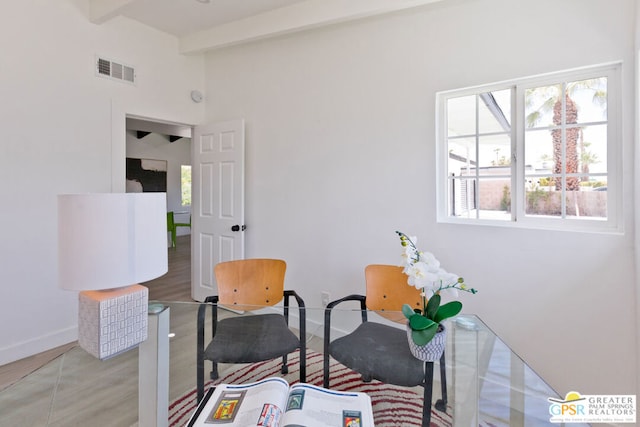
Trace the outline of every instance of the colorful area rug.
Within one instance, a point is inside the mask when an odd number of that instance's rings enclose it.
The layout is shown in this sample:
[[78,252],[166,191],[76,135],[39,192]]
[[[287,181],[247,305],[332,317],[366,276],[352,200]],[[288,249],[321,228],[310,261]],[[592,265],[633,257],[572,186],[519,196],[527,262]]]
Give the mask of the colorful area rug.
[[[330,372],[330,385],[332,389],[346,391],[365,392],[371,397],[375,422],[375,427],[408,426],[421,426],[423,393],[423,389],[419,387],[412,389],[382,383],[374,380],[368,383],[363,382],[360,375],[331,359]],[[245,365],[241,368],[205,385],[205,390],[212,385],[223,383],[245,383],[258,381],[272,376],[283,376],[280,372],[281,359]],[[169,410],[169,426],[184,426],[196,407],[196,389],[189,391],[170,403]],[[307,351],[307,383],[321,386],[323,379],[323,359],[321,354],[311,351]],[[447,413],[432,409],[431,427],[447,427],[452,425],[451,415],[451,408],[447,408]],[[291,384],[299,382],[299,353],[295,352],[288,359],[289,373],[283,377]],[[437,386],[434,390],[434,398],[440,398]]]

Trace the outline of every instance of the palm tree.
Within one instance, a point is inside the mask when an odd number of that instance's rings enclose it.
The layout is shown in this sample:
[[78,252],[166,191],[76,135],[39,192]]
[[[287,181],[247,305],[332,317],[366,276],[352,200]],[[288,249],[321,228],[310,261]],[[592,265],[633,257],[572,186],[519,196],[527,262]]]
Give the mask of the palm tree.
[[[566,136],[565,143],[565,148],[566,174],[578,173],[579,160],[577,146],[578,148],[578,137],[581,129],[577,127],[570,127],[565,129]],[[551,131],[553,143],[554,174],[561,174],[563,166],[562,145],[562,130],[556,128]],[[577,124],[578,111],[576,105],[567,91],[565,98],[565,116],[567,125]],[[560,98],[554,105],[553,112],[553,123],[557,126],[562,125],[562,102]],[[571,177],[566,177],[566,190],[571,191],[579,191],[580,185],[578,177],[573,176]],[[561,190],[561,180],[556,179],[556,190]]]
[[[558,127],[563,124],[563,100],[560,93],[564,92],[565,140],[563,157],[562,129],[558,128],[551,129],[553,148],[554,174],[562,175],[563,169],[566,174],[578,174],[581,157],[584,157],[584,147],[580,146],[580,154],[578,150],[579,146],[578,142],[581,138],[582,128],[578,126],[571,126],[578,124],[578,108],[572,97],[578,89],[585,89],[593,91],[592,101],[599,105],[606,105],[606,86],[602,77],[573,82],[562,85],[546,86],[526,90],[525,101],[530,108],[536,100],[542,100],[539,107],[531,111],[526,118],[527,128],[535,127],[546,113],[553,111],[553,124]],[[580,179],[575,176],[567,176],[565,189],[569,191],[580,191]],[[555,179],[556,190],[562,190],[562,180]]]

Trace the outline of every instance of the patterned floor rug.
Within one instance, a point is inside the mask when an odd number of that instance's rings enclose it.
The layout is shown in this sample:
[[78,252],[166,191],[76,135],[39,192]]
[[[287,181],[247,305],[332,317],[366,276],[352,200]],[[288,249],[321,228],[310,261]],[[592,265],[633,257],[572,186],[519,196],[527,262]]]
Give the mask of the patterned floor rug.
[[[347,391],[365,392],[371,397],[375,423],[375,427],[412,426],[421,426],[422,402],[423,398],[422,388],[410,389],[374,381],[367,383],[362,382],[361,376],[331,359],[330,374],[331,372],[330,384],[333,389]],[[205,389],[212,385],[223,383],[243,383],[252,382],[275,376],[283,376],[280,371],[280,360],[245,365],[240,369],[223,376],[215,381],[207,383]],[[170,403],[169,412],[169,426],[184,426],[196,407],[196,389],[186,392],[181,396]],[[307,351],[307,383],[322,386],[323,370],[323,362],[321,354],[311,351]],[[451,415],[451,408],[447,408],[447,413],[432,409],[431,427],[447,427],[452,425]],[[284,377],[291,385],[299,381],[299,353],[295,352],[288,359],[289,372]],[[439,398],[439,390],[434,389],[434,398]]]

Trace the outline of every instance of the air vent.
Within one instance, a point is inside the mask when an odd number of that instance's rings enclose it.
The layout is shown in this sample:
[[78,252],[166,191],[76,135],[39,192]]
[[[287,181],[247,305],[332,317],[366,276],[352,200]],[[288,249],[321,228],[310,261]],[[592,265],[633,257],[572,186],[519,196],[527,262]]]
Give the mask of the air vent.
[[96,75],[133,84],[135,84],[135,70],[134,68],[111,60],[98,57],[96,63]]

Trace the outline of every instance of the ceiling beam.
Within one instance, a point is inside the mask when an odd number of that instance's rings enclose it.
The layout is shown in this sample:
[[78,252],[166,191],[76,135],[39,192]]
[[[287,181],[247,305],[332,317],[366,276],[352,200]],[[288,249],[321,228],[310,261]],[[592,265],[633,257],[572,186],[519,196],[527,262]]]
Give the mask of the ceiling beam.
[[119,15],[122,9],[135,0],[89,0],[89,18],[92,23],[101,24]]
[[179,38],[180,54],[196,54],[225,47],[324,26],[401,10],[443,1],[443,0],[308,0],[289,6],[272,10]]
[[126,118],[126,130],[137,131],[137,135],[141,135],[141,133],[155,133],[165,135],[169,135],[177,139],[180,138],[191,138],[191,127],[189,126],[177,125],[165,123],[154,122],[145,120]]

